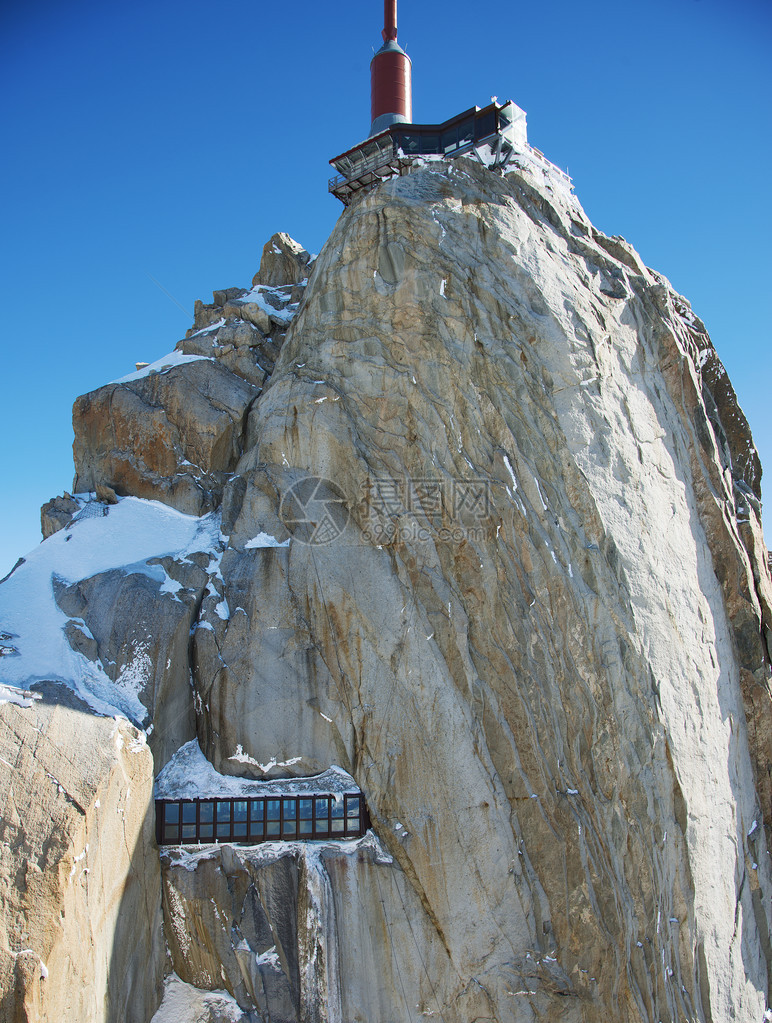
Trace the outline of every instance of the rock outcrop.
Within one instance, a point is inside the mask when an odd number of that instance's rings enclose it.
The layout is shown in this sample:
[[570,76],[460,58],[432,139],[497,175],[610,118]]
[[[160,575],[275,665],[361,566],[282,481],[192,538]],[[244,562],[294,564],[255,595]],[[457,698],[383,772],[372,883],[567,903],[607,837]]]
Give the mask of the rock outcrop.
[[[211,306],[196,301],[194,325],[173,355],[77,399],[73,410],[75,478],[74,492],[91,492],[103,484],[120,494],[160,500],[188,514],[201,515],[220,507],[224,485],[244,450],[245,431],[249,410],[270,376],[288,326],[296,312],[307,283],[309,254],[284,234],[277,234],[266,244],[252,290],[232,288],[214,292]],[[44,529],[52,530],[61,519],[45,513]]]
[[80,510],[80,505],[70,494],[65,492],[65,494],[53,498],[41,507],[41,531],[44,539],[61,529],[66,527],[72,520],[76,512]]
[[[664,278],[646,268],[628,243],[595,231],[573,196],[523,162],[503,176],[465,159],[421,165],[370,192],[345,211],[308,277],[309,254],[281,235],[269,242],[252,289],[217,291],[171,358],[76,403],[76,489],[102,485],[206,518],[207,542],[190,525],[129,559],[51,582],[82,687],[144,718],[158,769],[192,733],[217,771],[259,778],[317,773],[336,763],[351,774],[367,798],[375,835],[353,844],[166,851],[162,859],[168,1005],[192,988],[223,993],[188,997],[188,1013],[315,1023],[361,1021],[621,1021],[763,1019],[770,992],[772,761],[770,670],[772,587],[760,525],[760,468],[747,424],[702,323]],[[56,506],[51,551],[78,537],[84,512]],[[0,592],[0,622],[16,664],[28,654]],[[123,691],[144,642],[155,643],[148,671],[132,671],[134,702]],[[157,954],[142,1005],[159,1003]],[[17,667],[7,681],[39,687]],[[123,497],[105,519],[120,524]]]
[[160,874],[154,833],[152,757],[143,733],[125,722],[96,716],[61,685],[40,686],[25,707],[10,702],[0,705],[0,754],[4,767],[0,780],[0,920],[0,1018],[4,1023],[72,1021],[146,1023],[159,1003],[163,971],[163,940],[160,909]]
[[139,370],[136,380],[109,385],[78,399],[73,413],[76,424],[75,461],[77,474],[73,488],[80,492],[94,491],[99,484],[109,484],[116,492],[164,501],[189,514],[205,514],[219,504],[223,486],[241,454],[246,412],[260,389],[236,377],[221,365],[206,358],[145,375]]
[[286,233],[281,232],[274,235],[264,246],[259,270],[252,280],[253,287],[260,285],[275,287],[289,286],[308,278],[308,269],[313,258],[306,250]]

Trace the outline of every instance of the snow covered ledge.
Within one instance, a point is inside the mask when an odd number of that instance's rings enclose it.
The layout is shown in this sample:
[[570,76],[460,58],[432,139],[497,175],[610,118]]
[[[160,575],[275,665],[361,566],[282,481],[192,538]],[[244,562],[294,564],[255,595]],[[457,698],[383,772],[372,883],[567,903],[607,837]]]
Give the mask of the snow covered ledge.
[[264,797],[281,794],[331,794],[341,797],[345,794],[360,791],[353,777],[338,766],[332,766],[322,774],[307,778],[274,779],[265,781],[223,775],[217,772],[201,751],[198,741],[194,739],[182,746],[158,775],[155,785],[155,799],[200,799]]
[[196,740],[191,740],[179,750],[158,776],[155,787],[156,835],[159,845],[191,845],[232,843],[244,844],[322,841],[335,843],[362,838],[370,825],[364,797],[353,778],[341,768],[334,766],[314,777],[260,781],[220,775],[205,758]]

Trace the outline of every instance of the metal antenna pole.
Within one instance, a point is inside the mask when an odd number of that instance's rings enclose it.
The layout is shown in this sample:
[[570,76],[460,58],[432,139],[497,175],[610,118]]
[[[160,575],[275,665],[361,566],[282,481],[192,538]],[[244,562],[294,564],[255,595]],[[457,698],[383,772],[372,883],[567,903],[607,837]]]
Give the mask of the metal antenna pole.
[[384,27],[382,31],[382,37],[385,42],[397,39],[397,0],[384,0]]

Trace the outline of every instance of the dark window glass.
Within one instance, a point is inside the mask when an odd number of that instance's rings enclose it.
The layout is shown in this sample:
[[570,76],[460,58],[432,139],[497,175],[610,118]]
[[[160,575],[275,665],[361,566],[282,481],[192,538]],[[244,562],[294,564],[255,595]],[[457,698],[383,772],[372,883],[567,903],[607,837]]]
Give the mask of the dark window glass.
[[441,140],[441,151],[447,153],[458,147],[457,146],[457,132],[456,128],[454,128],[442,133]]
[[439,152],[440,142],[440,136],[437,134],[428,134],[421,137],[421,141],[420,152],[423,154],[435,154]]
[[458,139],[461,146],[469,144],[473,141],[474,135],[474,122],[471,120],[461,124],[458,129]]
[[496,126],[495,111],[491,111],[481,117],[477,118],[475,124],[475,138],[479,140],[487,137],[495,132]]
[[174,844],[219,841],[261,841],[265,839],[288,839],[330,835],[339,836],[361,834],[364,823],[362,796],[348,794],[340,797],[311,795],[270,799],[189,801],[159,802],[158,807],[162,844]]

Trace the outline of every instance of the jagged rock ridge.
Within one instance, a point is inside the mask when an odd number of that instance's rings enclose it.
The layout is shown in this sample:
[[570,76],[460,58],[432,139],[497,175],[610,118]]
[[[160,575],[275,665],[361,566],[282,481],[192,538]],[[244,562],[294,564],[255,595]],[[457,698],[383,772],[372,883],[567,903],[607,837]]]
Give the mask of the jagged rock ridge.
[[[56,594],[78,656],[94,656],[117,683],[149,637],[147,680],[138,690],[157,770],[194,734],[214,768],[227,774],[315,773],[339,763],[365,791],[379,844],[351,849],[212,850],[161,857],[168,968],[197,988],[226,988],[243,1010],[279,1020],[665,1020],[762,1019],[769,989],[770,581],[759,521],[760,469],[748,428],[703,325],[663,278],[644,267],[630,245],[596,232],[575,200],[519,169],[502,178],[467,160],[422,167],[373,191],[343,214],[299,298],[308,255],[282,238],[269,241],[263,291],[215,291],[213,307],[196,306],[196,323],[173,365],[103,389],[75,403],[77,485],[154,498],[188,514],[217,510],[222,537],[144,560],[145,568],[63,581]],[[286,506],[310,476],[325,479],[311,517],[344,495],[349,522],[339,535],[317,545]],[[100,636],[98,604],[121,606],[148,608],[139,623],[118,612]],[[299,309],[283,340],[268,334],[264,313],[278,330],[285,300]],[[297,282],[282,277],[285,259],[295,259]],[[190,391],[204,402],[188,417]],[[69,522],[60,504],[50,522]]]

